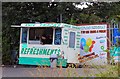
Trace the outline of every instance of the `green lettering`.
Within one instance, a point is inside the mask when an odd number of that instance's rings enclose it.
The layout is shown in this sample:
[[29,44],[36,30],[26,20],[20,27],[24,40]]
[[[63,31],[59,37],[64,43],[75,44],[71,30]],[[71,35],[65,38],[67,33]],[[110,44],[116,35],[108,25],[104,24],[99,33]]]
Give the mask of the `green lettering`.
[[36,50],[36,55],[38,55],[39,51],[39,49]]
[[60,52],[61,52],[59,48],[57,51],[58,56],[59,54],[60,56]]
[[30,48],[28,48],[27,55],[30,51]]
[[51,54],[51,49],[47,49],[49,50],[48,53],[50,56]]
[[26,48],[22,48],[21,53],[22,54],[24,54],[24,49]]
[[50,49],[47,50],[47,55],[50,55],[50,51],[49,53]]
[[24,54],[28,54],[26,53],[27,49],[28,48],[25,48]]
[[26,54],[28,54],[30,49],[31,48],[26,48]]
[[33,54],[35,54],[36,50],[36,48],[34,48]]
[[67,42],[67,39],[63,40],[66,42]]
[[57,50],[59,49],[55,49],[55,54],[57,54]]
[[50,55],[53,54],[54,50],[55,49],[51,49]]
[[68,38],[68,36],[64,36],[64,38]]
[[25,55],[26,53],[27,55],[28,50],[26,47]]
[[46,51],[46,55],[48,55],[49,50],[47,48]]
[[38,48],[37,50],[36,48],[35,53],[37,55]]
[[33,52],[33,48],[30,48],[30,53],[28,54],[32,54]]
[[43,54],[43,49],[39,49],[39,55]]
[[43,54],[46,55],[46,53],[47,49],[43,49]]

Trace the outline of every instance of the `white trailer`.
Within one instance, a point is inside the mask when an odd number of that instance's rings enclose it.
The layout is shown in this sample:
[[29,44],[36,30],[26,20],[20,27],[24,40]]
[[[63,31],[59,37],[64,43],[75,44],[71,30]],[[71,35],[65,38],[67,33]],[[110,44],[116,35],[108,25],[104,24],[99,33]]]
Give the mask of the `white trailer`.
[[[58,59],[57,64],[59,67],[60,65],[65,66],[69,63],[79,63],[78,56],[79,53],[80,55],[80,27],[73,25],[62,23],[23,23],[20,25],[12,25],[12,27],[20,27],[21,29],[20,36],[20,40],[19,57],[19,64],[32,65],[45,65],[50,66],[50,55],[52,54],[56,54],[58,55]],[[51,40],[47,39],[44,41],[47,41],[43,43],[42,39],[41,41],[42,35],[46,35],[46,36],[50,35],[52,36],[52,40],[51,42],[47,42]]]

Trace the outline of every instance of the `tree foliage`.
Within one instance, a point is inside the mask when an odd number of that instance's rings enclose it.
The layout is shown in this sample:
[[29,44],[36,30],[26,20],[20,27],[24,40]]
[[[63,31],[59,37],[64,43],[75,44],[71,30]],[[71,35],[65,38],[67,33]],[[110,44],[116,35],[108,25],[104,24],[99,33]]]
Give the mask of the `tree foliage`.
[[120,15],[120,11],[119,6],[120,8],[120,2],[97,2],[95,3],[94,1],[93,5],[89,5],[89,8],[84,9],[83,12],[89,14],[93,14],[97,16],[98,16],[103,19],[102,21],[108,22],[107,21],[112,19],[117,18],[118,15]]

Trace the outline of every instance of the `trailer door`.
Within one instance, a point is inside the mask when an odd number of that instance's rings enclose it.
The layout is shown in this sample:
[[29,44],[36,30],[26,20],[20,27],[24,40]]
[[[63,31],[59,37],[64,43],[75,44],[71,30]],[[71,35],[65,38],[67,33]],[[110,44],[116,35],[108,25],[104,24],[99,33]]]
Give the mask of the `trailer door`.
[[76,41],[76,32],[71,30],[70,32],[69,30],[69,39],[68,50],[68,54],[67,52],[68,56],[68,63],[77,63],[76,57],[77,53],[75,46],[76,47],[75,39]]

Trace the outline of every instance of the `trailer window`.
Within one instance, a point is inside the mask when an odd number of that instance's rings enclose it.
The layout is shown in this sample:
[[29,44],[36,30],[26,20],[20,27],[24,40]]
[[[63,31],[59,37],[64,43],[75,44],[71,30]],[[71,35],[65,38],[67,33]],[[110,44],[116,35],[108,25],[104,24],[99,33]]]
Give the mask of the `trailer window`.
[[45,27],[47,28],[43,27],[45,28],[30,28],[29,31],[29,44],[52,44],[53,40],[53,28],[51,27]]
[[69,46],[70,48],[74,48],[75,46],[75,32],[70,32],[69,42]]
[[55,37],[54,44],[56,45],[60,45],[61,43],[61,28],[56,28],[55,31]]
[[28,32],[27,28],[22,28],[22,41],[20,42],[25,43],[27,43],[27,30]]

